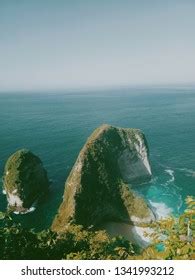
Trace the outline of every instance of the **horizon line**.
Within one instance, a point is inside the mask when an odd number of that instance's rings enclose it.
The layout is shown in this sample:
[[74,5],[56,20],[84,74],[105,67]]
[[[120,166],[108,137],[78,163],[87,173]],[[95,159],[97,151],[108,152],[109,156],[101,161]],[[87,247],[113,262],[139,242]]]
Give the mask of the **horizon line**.
[[90,86],[72,87],[62,88],[58,87],[54,88],[48,88],[44,87],[31,89],[29,88],[23,88],[14,90],[12,89],[7,89],[1,90],[0,88],[0,94],[5,93],[45,93],[43,92],[51,93],[55,92],[58,93],[63,92],[63,93],[67,92],[71,93],[75,93],[87,91],[91,91],[95,92],[96,91],[115,90],[124,89],[122,90],[129,89],[144,89],[148,88],[152,89],[167,89],[171,88],[180,89],[191,89],[195,88],[195,83],[170,83],[162,84],[158,83],[160,84],[136,84],[132,85],[128,84],[118,85],[114,85],[94,86]]

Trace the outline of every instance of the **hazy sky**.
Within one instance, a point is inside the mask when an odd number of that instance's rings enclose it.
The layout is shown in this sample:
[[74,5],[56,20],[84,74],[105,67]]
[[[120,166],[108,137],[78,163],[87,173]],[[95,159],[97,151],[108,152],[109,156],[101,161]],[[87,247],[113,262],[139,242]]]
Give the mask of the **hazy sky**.
[[195,83],[195,0],[83,0],[0,0],[0,90],[31,89],[41,89],[95,87],[126,85]]

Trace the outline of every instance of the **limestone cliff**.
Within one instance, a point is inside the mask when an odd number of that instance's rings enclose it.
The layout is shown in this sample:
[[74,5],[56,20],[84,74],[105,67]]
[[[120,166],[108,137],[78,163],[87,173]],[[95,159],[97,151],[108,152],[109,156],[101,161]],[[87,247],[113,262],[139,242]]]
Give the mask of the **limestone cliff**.
[[127,183],[142,181],[150,179],[151,175],[150,165],[148,159],[148,150],[146,140],[143,133],[137,129],[119,128],[107,125],[103,125],[94,131],[82,149],[72,170],[66,182],[65,186],[64,199],[54,220],[52,226],[53,231],[62,231],[66,225],[71,222],[84,225],[84,226],[97,225],[106,221],[118,221],[129,222],[133,219],[148,221],[152,220],[152,214],[145,202],[131,191]]
[[8,203],[8,207],[13,211],[24,212],[29,208],[30,208],[34,201],[42,194],[48,190],[49,183],[48,181],[47,174],[44,168],[40,159],[35,155],[28,150],[23,149],[16,152],[10,156],[5,166],[4,175],[3,179],[4,189],[6,193]]

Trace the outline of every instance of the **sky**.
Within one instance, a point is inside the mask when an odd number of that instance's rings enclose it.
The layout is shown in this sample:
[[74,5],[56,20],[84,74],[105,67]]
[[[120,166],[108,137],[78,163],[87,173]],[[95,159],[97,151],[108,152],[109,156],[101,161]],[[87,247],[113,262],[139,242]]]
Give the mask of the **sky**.
[[195,0],[82,0],[0,0],[0,91],[55,89],[77,89],[94,87],[154,85],[183,84],[195,84],[195,38],[194,34],[195,26]]

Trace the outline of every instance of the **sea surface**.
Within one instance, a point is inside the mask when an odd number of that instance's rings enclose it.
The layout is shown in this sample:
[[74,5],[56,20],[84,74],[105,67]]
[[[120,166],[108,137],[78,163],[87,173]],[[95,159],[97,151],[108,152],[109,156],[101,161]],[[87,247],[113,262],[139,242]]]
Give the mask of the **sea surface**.
[[[134,88],[128,89],[122,89],[79,92],[42,92],[0,93],[0,177],[2,176],[5,163],[8,157],[18,149],[27,148],[31,150],[41,158],[52,182],[50,193],[40,204],[35,211],[24,215],[15,215],[14,218],[26,226],[38,230],[49,227],[62,200],[65,181],[79,153],[87,138],[95,128],[104,123],[124,127],[140,128],[144,131],[150,148],[150,158],[153,175],[151,182],[138,186],[134,186],[134,190],[144,197],[155,210],[159,218],[170,214],[177,215],[185,209],[185,198],[189,195],[195,195],[195,89],[191,88]],[[0,211],[6,210],[6,198],[0,189]]]

